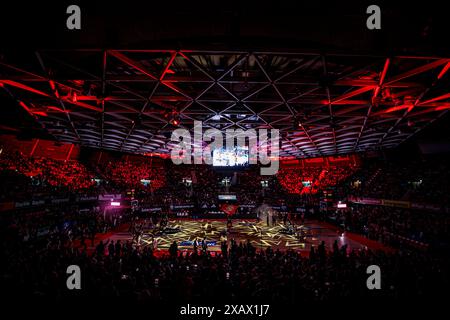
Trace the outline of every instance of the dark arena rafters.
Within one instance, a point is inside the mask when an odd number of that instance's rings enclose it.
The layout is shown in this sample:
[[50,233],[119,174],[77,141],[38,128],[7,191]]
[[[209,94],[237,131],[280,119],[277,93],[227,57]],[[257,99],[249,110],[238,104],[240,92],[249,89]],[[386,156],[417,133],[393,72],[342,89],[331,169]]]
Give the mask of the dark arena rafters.
[[447,74],[450,64],[449,57],[397,56],[390,57],[336,54],[319,54],[311,52],[272,52],[165,50],[44,50],[22,59],[7,57],[0,62],[1,86],[18,101],[17,106],[23,108],[32,116],[58,141],[75,143],[83,146],[135,153],[168,153],[171,149],[170,135],[174,127],[193,128],[193,120],[202,121],[205,128],[229,129],[276,128],[282,132],[281,156],[301,158],[375,150],[397,146],[447,112],[450,107]]
[[[448,9],[439,2],[333,1],[277,1],[269,3],[260,0],[192,1],[37,1],[29,3],[4,0],[0,5],[0,278],[2,310],[21,302],[10,314],[19,318],[18,311],[31,310],[35,319],[43,308],[46,320],[51,313],[61,317],[80,311],[91,316],[91,303],[100,308],[102,319],[112,310],[116,319],[123,308],[131,320],[139,306],[130,302],[143,302],[145,316],[154,319],[298,319],[310,312],[314,319],[329,311],[325,319],[360,317],[379,311],[381,320],[398,308],[402,319],[419,307],[431,318],[449,303],[450,271],[450,53]],[[53,311],[67,301],[69,307],[61,312]],[[362,313],[354,308],[367,307]]]

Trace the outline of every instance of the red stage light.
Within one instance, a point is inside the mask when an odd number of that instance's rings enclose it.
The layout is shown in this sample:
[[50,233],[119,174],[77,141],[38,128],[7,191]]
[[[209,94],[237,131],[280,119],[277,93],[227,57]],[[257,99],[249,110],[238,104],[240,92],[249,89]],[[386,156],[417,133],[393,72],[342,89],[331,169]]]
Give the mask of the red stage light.
[[75,92],[73,92],[72,99],[73,102],[77,102],[77,93]]
[[38,115],[40,116],[47,117],[48,115],[46,112],[42,111],[37,111],[33,112],[34,115]]

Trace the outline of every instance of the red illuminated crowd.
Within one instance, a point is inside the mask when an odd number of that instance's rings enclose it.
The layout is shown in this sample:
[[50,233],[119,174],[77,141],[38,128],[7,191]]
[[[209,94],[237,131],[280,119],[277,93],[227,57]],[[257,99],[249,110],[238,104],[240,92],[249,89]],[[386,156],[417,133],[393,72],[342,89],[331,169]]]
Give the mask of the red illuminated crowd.
[[[20,180],[29,182],[24,184],[20,183],[20,188],[27,188],[32,186],[39,191],[38,189],[50,191],[52,187],[56,190],[77,191],[91,189],[95,186],[94,175],[88,171],[86,167],[78,161],[72,160],[56,160],[49,158],[38,158],[26,156],[19,152],[3,152],[0,158],[0,170],[2,174],[15,175],[14,181]],[[17,190],[18,194],[25,189]]]
[[[197,203],[209,206],[215,203],[220,192],[229,191],[239,195],[241,203],[250,204],[261,202],[262,196],[268,201],[276,202],[281,198],[290,203],[305,199],[310,195],[321,195],[320,191],[335,187],[344,196],[348,194],[363,197],[411,201],[428,204],[436,204],[449,207],[450,203],[447,191],[450,187],[450,176],[445,164],[445,160],[436,159],[416,160],[404,165],[382,162],[369,163],[359,168],[350,165],[325,167],[281,167],[276,176],[261,177],[257,169],[251,168],[219,175],[210,166],[202,165],[179,166],[169,163],[156,166],[147,161],[110,160],[103,164],[87,165],[75,160],[56,160],[48,158],[39,158],[26,156],[18,152],[3,152],[0,158],[0,173],[5,177],[2,187],[2,198],[17,196],[22,193],[57,192],[64,190],[68,192],[97,192],[101,193],[114,192],[119,193],[134,189],[141,198],[160,203],[179,205],[186,203]],[[222,183],[225,178],[229,182],[227,187]]]
[[346,166],[344,167],[331,167],[325,168],[321,167],[315,168],[316,167],[306,168],[281,168],[277,174],[278,181],[288,193],[295,194],[316,194],[319,190],[323,190],[326,188],[335,186],[352,174],[355,170],[355,168],[351,166]]
[[125,161],[109,161],[104,168],[100,168],[100,169],[109,182],[125,189],[138,188],[142,188],[146,179],[153,189],[157,189],[163,187],[165,183],[164,169],[160,168],[154,168],[151,164],[144,162],[135,162]]

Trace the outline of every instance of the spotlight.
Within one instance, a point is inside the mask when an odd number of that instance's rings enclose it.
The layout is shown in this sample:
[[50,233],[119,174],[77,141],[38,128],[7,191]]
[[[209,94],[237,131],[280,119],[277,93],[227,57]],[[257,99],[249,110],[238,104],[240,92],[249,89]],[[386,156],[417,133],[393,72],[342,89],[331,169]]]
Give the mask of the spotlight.
[[296,130],[302,127],[302,125],[299,119],[296,117],[295,119],[294,117],[293,124],[293,130]]
[[77,93],[75,91],[71,91],[71,94],[69,98],[71,102],[76,103],[77,101]]
[[174,126],[179,126],[180,124],[180,119],[178,114],[174,114],[170,120],[169,123],[173,125]]

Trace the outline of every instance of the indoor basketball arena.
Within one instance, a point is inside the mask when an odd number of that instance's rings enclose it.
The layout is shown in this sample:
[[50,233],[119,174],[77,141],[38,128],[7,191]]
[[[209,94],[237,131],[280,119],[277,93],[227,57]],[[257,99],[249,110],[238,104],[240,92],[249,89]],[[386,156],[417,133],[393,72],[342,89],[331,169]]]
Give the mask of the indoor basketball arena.
[[[6,40],[0,48],[0,153],[1,289],[13,298],[56,301],[110,299],[191,305],[174,310],[176,314],[202,315],[200,307],[213,303],[259,303],[263,305],[368,301],[389,302],[443,298],[449,285],[450,179],[448,167],[450,146],[450,57],[444,24],[436,9],[386,7],[380,31],[366,28],[366,5],[342,8],[309,3],[293,14],[291,6],[273,9],[263,6],[235,3],[229,8],[216,9],[198,4],[171,7],[161,4],[110,9],[109,15],[93,4],[81,4],[80,30],[66,30],[65,22],[71,14],[61,5],[33,13],[34,28],[15,30],[2,25]],[[409,29],[401,22],[411,18],[418,23]],[[61,17],[50,20],[62,7]],[[330,22],[317,25],[316,17]],[[34,13],[44,12],[42,21]]]

